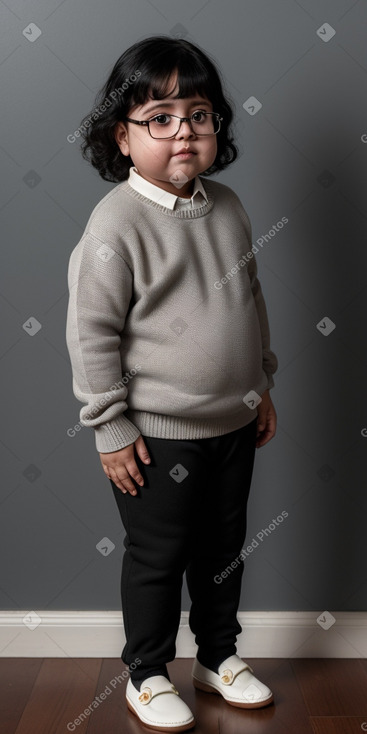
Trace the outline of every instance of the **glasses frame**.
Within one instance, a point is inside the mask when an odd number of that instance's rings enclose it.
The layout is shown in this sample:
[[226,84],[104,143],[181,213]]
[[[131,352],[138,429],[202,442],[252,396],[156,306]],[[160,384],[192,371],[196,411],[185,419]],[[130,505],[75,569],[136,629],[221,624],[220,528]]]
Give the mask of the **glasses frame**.
[[[173,139],[179,132],[183,121],[190,123],[191,129],[194,134],[199,136],[203,136],[214,135],[218,134],[221,128],[221,122],[223,119],[219,113],[212,112],[208,112],[204,110],[197,109],[190,117],[180,117],[176,115],[169,113],[159,113],[169,115],[170,117],[174,117],[180,120],[180,123],[178,129],[175,134],[170,136],[157,138],[152,135],[150,129],[149,124],[153,119],[159,115],[154,116],[148,120],[144,121],[140,121],[127,117],[124,118],[126,121],[143,126],[148,126],[148,131],[152,139],[159,140]],[[210,115],[214,116],[219,124],[219,127],[217,131],[213,133],[196,133],[192,126],[192,116],[199,111],[206,115]]]

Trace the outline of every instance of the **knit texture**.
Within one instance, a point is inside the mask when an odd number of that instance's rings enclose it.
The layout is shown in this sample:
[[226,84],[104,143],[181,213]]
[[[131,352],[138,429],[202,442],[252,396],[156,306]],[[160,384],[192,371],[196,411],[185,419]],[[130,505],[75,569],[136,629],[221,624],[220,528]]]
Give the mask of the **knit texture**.
[[246,425],[257,416],[256,397],[274,386],[273,375],[278,367],[277,356],[271,351],[267,312],[257,272],[256,257],[251,250],[252,237],[250,220],[239,198],[229,186],[199,176],[208,200],[195,207],[168,208],[142,194],[125,181],[114,187],[93,209],[82,237],[70,255],[68,271],[69,304],[67,313],[66,340],[72,367],[74,396],[84,404],[80,411],[80,425],[94,428],[97,452],[115,452],[136,441],[140,434],[165,439],[195,439],[223,435]]

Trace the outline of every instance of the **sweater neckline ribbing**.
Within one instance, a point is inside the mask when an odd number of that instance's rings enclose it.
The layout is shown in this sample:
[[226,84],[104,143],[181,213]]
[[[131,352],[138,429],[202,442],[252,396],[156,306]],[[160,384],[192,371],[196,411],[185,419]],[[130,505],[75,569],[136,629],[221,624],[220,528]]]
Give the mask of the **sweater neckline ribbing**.
[[172,210],[150,199],[131,187],[127,180],[120,183],[120,189],[129,195],[147,205],[156,209],[163,214],[176,218],[183,219],[195,219],[206,215],[212,208],[214,204],[214,200],[209,182],[205,180],[205,189],[208,199],[209,200],[201,205],[201,206],[189,209],[174,209]]

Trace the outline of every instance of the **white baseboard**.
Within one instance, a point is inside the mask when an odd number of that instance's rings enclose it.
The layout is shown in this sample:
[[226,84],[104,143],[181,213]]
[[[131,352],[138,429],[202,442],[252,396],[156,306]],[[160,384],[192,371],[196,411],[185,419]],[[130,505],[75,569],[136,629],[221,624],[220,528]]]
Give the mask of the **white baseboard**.
[[[361,612],[239,612],[237,616],[243,632],[237,637],[237,653],[244,658],[298,658],[302,657],[333,658],[367,658],[367,613]],[[122,616],[120,612],[66,611],[0,612],[0,657],[84,657],[111,658],[120,657],[125,640]],[[188,625],[189,612],[182,612],[176,643],[176,657],[195,658],[197,647]]]

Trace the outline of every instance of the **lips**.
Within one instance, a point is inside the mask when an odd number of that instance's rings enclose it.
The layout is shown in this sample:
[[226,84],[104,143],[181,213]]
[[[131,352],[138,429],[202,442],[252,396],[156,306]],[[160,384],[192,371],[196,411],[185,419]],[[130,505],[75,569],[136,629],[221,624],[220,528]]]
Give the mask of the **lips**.
[[175,155],[184,154],[189,154],[187,153],[195,154],[193,150],[189,149],[182,149],[178,151],[177,152]]

